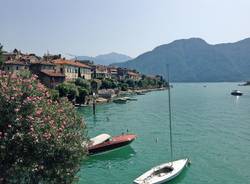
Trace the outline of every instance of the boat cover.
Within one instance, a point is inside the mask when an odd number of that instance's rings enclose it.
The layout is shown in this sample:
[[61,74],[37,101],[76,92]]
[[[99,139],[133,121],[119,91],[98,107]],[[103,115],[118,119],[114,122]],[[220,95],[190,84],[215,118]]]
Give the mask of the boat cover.
[[101,134],[95,137],[90,139],[90,140],[92,144],[90,145],[94,146],[98,144],[100,144],[111,138],[112,137],[108,134]]

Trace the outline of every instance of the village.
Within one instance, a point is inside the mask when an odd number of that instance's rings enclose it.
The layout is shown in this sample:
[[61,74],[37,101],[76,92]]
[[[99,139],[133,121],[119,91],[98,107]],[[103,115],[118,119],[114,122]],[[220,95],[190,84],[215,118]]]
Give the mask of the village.
[[125,94],[142,94],[148,91],[165,89],[166,83],[160,75],[154,76],[144,75],[135,70],[113,66],[107,66],[96,64],[92,61],[87,60],[67,59],[62,57],[61,54],[53,55],[48,53],[41,57],[34,54],[25,54],[15,48],[12,52],[3,52],[3,63],[2,70],[8,73],[11,73],[15,75],[21,72],[27,71],[36,75],[41,82],[52,91],[55,96],[66,97],[76,105],[83,104],[88,105],[93,103],[94,96],[96,104],[108,102],[115,98]]

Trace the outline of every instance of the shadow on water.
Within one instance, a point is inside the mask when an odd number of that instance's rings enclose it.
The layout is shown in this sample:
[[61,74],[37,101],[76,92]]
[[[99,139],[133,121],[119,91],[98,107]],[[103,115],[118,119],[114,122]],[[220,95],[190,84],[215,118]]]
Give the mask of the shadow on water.
[[185,176],[186,178],[187,173],[190,168],[189,167],[191,166],[187,166],[181,173],[181,174],[174,179],[168,182],[165,183],[171,184],[175,184],[179,183],[184,180]]
[[86,164],[92,164],[97,162],[106,161],[119,161],[126,160],[134,156],[136,153],[132,147],[128,146],[127,147],[117,150],[116,150],[109,152],[97,155],[89,156],[85,161]]

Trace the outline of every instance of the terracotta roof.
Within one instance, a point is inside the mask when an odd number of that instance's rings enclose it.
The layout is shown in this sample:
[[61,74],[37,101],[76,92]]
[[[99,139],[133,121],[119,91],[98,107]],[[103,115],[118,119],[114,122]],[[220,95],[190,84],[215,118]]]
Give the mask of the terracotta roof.
[[65,75],[59,72],[55,72],[54,70],[41,70],[41,73],[43,73],[48,76],[55,77],[65,77]]
[[36,64],[49,65],[55,65],[55,64],[48,61],[42,60],[38,61],[31,62],[31,64]]
[[10,64],[13,65],[11,64],[16,65],[27,65],[29,64],[19,61],[14,61],[10,60],[8,61],[7,61],[3,64]]
[[52,61],[55,62],[53,63],[60,65],[69,65],[78,67],[87,68],[91,69],[91,67],[85,64],[78,62],[70,60],[58,59]]

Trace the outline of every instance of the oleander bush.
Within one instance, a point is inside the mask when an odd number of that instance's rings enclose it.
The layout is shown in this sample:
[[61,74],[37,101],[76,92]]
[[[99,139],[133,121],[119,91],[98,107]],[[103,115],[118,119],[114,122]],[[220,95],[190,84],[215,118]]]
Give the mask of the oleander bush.
[[76,175],[80,167],[80,162],[84,157],[86,150],[82,145],[86,138],[85,124],[82,120],[76,113],[71,103],[65,98],[54,100],[47,89],[43,85],[39,83],[35,76],[28,77],[12,75],[7,75],[0,71],[0,183],[36,184],[55,183],[72,183],[77,180]]

